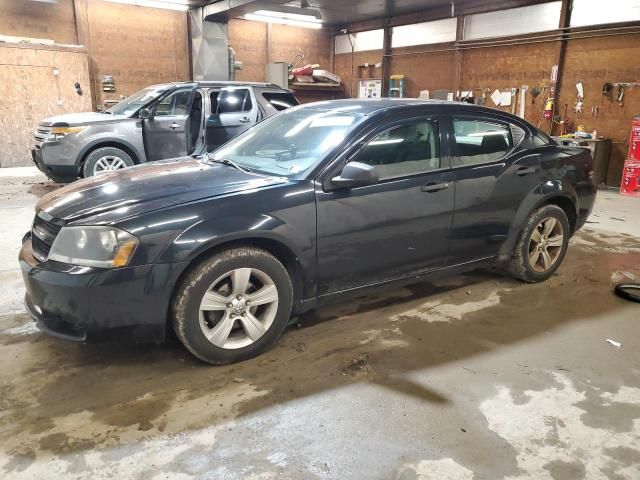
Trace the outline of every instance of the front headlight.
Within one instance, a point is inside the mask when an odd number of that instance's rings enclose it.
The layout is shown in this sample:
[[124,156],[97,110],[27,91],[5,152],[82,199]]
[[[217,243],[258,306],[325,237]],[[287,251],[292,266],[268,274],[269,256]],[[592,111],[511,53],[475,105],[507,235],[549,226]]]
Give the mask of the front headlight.
[[47,259],[74,265],[104,268],[114,268],[126,266],[133,254],[138,243],[138,239],[129,233],[113,227],[97,226],[79,226],[75,227],[63,227],[54,241]]
[[79,133],[86,129],[86,126],[79,126],[77,127],[53,127],[50,131],[48,139],[51,140],[59,140],[63,138],[69,134]]

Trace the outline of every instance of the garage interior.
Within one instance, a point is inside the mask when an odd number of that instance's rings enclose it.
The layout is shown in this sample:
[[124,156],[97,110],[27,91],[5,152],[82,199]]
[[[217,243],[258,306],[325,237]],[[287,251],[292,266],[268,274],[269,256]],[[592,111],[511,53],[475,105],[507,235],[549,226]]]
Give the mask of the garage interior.
[[[640,0],[559,0],[411,0],[346,2],[335,0],[0,0],[0,209],[5,226],[0,241],[0,360],[0,474],[1,478],[336,479],[640,479],[640,308],[612,293],[615,285],[640,279],[640,146],[640,19]],[[296,317],[274,348],[252,360],[213,368],[194,358],[173,338],[160,345],[113,342],[78,344],[47,336],[38,330],[23,306],[25,291],[17,258],[39,198],[62,187],[34,167],[31,152],[37,122],[47,117],[74,112],[103,112],[121,100],[152,84],[204,80],[276,83],[291,90],[300,103],[367,97],[405,97],[474,103],[517,115],[562,143],[587,149],[593,154],[597,200],[587,224],[572,237],[564,264],[546,283],[524,284],[492,270],[483,270],[394,289],[319,308]]]

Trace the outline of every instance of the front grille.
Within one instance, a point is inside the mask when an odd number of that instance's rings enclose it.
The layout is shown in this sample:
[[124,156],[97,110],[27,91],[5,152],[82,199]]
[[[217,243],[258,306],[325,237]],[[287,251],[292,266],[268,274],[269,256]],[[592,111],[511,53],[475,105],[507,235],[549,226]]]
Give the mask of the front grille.
[[35,131],[34,134],[34,138],[37,143],[41,143],[45,141],[48,137],[52,128],[48,127],[39,126]]
[[61,228],[61,227],[50,221],[46,221],[37,215],[35,216],[32,228],[32,245],[34,257],[40,261],[45,261],[47,258],[52,245]]

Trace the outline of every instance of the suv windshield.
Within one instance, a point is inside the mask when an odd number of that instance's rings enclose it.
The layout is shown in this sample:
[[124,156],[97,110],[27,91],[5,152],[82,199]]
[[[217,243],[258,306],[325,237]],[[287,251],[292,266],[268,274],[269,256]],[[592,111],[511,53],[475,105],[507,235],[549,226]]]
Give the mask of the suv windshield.
[[251,170],[271,175],[291,177],[302,174],[314,166],[343,141],[346,136],[362,118],[361,114],[324,111],[313,109],[290,109],[282,112],[258,124],[232,140],[210,155],[211,159],[220,161],[226,159]]
[[139,91],[118,103],[105,112],[108,113],[118,115],[125,115],[129,116],[135,113],[146,104],[157,98],[169,88],[168,86],[163,86],[159,87],[149,87]]

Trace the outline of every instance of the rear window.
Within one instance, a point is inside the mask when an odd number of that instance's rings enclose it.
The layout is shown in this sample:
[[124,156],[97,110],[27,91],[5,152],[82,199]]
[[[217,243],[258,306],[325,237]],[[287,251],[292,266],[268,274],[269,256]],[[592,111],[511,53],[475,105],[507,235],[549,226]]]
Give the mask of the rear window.
[[299,104],[297,100],[291,93],[285,92],[263,92],[262,95],[276,110],[281,111]]

